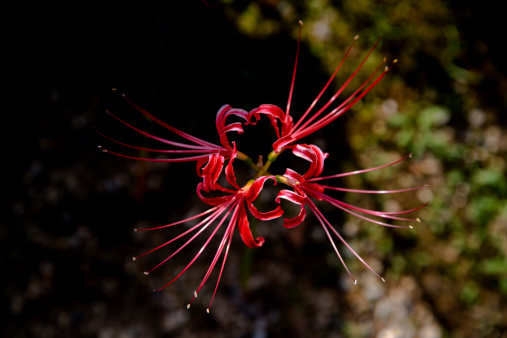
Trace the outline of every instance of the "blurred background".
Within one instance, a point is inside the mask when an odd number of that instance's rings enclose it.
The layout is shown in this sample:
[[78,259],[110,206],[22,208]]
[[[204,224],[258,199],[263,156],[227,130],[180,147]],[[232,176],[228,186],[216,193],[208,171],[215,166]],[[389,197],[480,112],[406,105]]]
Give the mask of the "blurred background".
[[[507,328],[507,186],[505,178],[507,145],[505,50],[501,9],[483,2],[428,0],[409,1],[321,0],[207,1],[172,1],[42,4],[8,10],[9,29],[4,31],[7,48],[8,96],[15,104],[4,108],[4,197],[0,222],[2,337],[506,337]],[[207,207],[195,197],[195,165],[137,162],[102,153],[96,146],[108,143],[93,128],[122,141],[143,145],[147,142],[105,114],[106,108],[133,124],[162,136],[171,136],[144,120],[110,88],[115,87],[165,122],[209,141],[219,142],[212,124],[217,110],[225,103],[248,110],[269,102],[285,109],[296,51],[299,19],[304,21],[299,66],[291,112],[296,118],[306,110],[343,56],[355,35],[360,35],[346,65],[333,83],[336,91],[381,35],[382,40],[350,87],[349,93],[370,75],[383,58],[400,60],[381,82],[346,115],[304,141],[316,143],[329,153],[324,174],[363,169],[387,163],[413,152],[413,158],[387,169],[332,183],[343,187],[370,189],[398,189],[430,183],[431,188],[391,196],[334,195],[354,205],[392,211],[432,202],[413,216],[421,218],[413,230],[385,228],[345,215],[322,203],[319,207],[358,253],[387,280],[384,284],[340,245],[340,249],[359,284],[354,287],[317,220],[310,214],[303,225],[288,231],[277,221],[253,224],[254,232],[267,238],[263,248],[250,251],[236,235],[210,315],[205,313],[218,276],[214,273],[190,310],[185,309],[214,255],[215,242],[178,281],[158,294],[151,292],[176,276],[201,247],[196,243],[149,276],[142,275],[179,246],[132,261],[133,257],[181,233],[179,229],[134,234],[134,228],[162,225],[195,215]],[[268,153],[271,140],[259,145],[238,136],[250,157]],[[286,164],[272,168],[280,174]]]

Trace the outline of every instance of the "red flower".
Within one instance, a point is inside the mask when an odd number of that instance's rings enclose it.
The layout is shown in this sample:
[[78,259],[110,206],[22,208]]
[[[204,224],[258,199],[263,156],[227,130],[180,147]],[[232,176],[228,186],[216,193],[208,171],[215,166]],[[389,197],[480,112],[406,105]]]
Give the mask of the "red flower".
[[[241,109],[235,109],[228,105],[222,106],[217,113],[216,120],[216,126],[220,139],[221,145],[217,145],[186,133],[162,121],[134,103],[122,93],[122,98],[129,104],[149,119],[189,142],[185,143],[173,141],[159,137],[134,127],[108,111],[106,112],[128,127],[143,135],[159,142],[177,148],[175,149],[152,149],[135,146],[115,140],[99,132],[104,137],[114,142],[130,148],[156,153],[161,153],[177,155],[185,155],[181,157],[160,159],[137,157],[107,150],[100,146],[103,151],[119,156],[132,159],[155,162],[179,162],[198,161],[198,166],[207,160],[210,154],[219,154],[226,159],[230,157],[232,152],[232,147],[227,138],[227,133],[233,131],[239,133],[243,133],[242,123],[236,122],[226,125],[227,118],[231,115],[235,115],[241,117],[247,121],[248,112]],[[247,156],[242,153],[238,153],[237,157],[241,159],[247,159]]]
[[[356,36],[343,58],[321,91],[309,107],[294,125],[290,110],[298,61],[302,22],[300,20],[300,27],[296,57],[287,106],[285,112],[277,106],[270,104],[264,104],[255,109],[250,112],[249,117],[250,121],[255,117],[254,125],[261,115],[267,115],[279,138],[273,144],[274,151],[278,153],[286,146],[294,143],[302,138],[311,134],[329,124],[347,111],[369,92],[385,75],[392,66],[385,66],[385,60],[381,63],[369,78],[347,98],[339,104],[331,109],[330,107],[358,73],[380,41],[380,37],[353,73],[327,102],[317,111],[311,114],[313,109],[329,86],[347,58],[358,36]],[[375,79],[375,75],[384,67],[383,71]],[[277,127],[280,122],[281,130]],[[398,61],[394,59],[393,64]]]
[[349,271],[338,250],[330,233],[332,233],[369,269],[382,280],[386,281],[380,276],[349,246],[345,240],[329,222],[315,204],[310,197],[327,202],[336,207],[346,212],[369,222],[389,227],[402,228],[414,228],[410,225],[406,226],[394,225],[371,218],[367,216],[374,216],[382,218],[413,222],[421,222],[418,218],[406,218],[398,216],[418,210],[428,204],[429,202],[413,209],[395,212],[385,212],[366,209],[354,206],[329,196],[324,191],[331,190],[347,192],[377,194],[387,194],[411,191],[427,187],[428,185],[413,188],[397,190],[364,190],[350,189],[319,184],[318,181],[363,173],[380,169],[393,165],[411,156],[410,155],[391,163],[377,167],[352,172],[344,173],[323,177],[318,177],[322,172],[324,159],[327,157],[316,145],[298,145],[294,146],[293,153],[297,156],[306,159],[311,163],[309,170],[303,176],[288,168],[283,176],[277,176],[277,180],[292,187],[295,190],[282,190],[278,195],[276,201],[280,204],[280,198],[288,200],[296,204],[300,205],[300,211],[297,217],[290,219],[284,219],[284,226],[287,228],[292,228],[298,225],[305,219],[306,215],[305,205],[307,205],[313,212],[321,224],[333,247],[343,265],[356,284],[357,282]]
[[[155,291],[161,290],[174,282],[195,262],[224,223],[227,223],[224,234],[213,259],[202,281],[194,293],[194,296],[188,306],[188,309],[209,277],[223,252],[223,258],[216,286],[208,308],[208,312],[215,295],[227,257],[231,241],[236,226],[244,243],[250,248],[261,247],[265,239],[261,237],[254,238],[251,231],[246,210],[248,209],[253,216],[260,220],[270,220],[282,216],[283,212],[280,206],[269,212],[259,212],[252,202],[257,198],[266,180],[273,179],[276,185],[275,176],[263,176],[255,180],[251,180],[241,188],[237,185],[232,165],[237,152],[234,142],[230,160],[226,168],[226,179],[235,189],[228,189],[221,186],[217,182],[218,176],[223,171],[224,157],[218,154],[209,155],[209,161],[202,170],[203,181],[197,185],[197,194],[201,200],[212,207],[204,212],[184,220],[155,228],[138,230],[143,231],[160,229],[169,227],[207,216],[196,225],[176,237],[157,247],[134,258],[134,260],[149,253],[159,249],[185,236],[195,232],[180,248],[150,270],[145,273],[146,275],[169,260],[200,235],[213,224],[217,224],[200,250],[182,271],[170,282]],[[218,191],[226,195],[216,197],[204,197],[203,192]],[[225,222],[229,216],[229,221]]]

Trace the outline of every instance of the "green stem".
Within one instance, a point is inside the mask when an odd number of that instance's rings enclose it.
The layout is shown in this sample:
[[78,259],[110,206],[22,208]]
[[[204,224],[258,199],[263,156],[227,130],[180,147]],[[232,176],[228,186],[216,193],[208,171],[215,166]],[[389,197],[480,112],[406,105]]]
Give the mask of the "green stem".
[[257,174],[258,177],[263,176],[266,174],[270,166],[277,158],[281,153],[283,150],[279,152],[278,153],[273,150],[274,151],[271,151],[266,162],[262,167],[258,169]]

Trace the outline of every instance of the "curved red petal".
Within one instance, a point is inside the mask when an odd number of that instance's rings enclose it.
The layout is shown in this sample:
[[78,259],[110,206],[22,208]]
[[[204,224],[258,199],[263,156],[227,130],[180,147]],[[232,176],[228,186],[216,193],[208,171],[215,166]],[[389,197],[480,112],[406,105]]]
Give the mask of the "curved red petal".
[[297,226],[303,222],[306,216],[306,211],[304,205],[301,205],[300,211],[298,215],[294,218],[289,219],[285,218],[284,217],[284,221],[283,226],[288,229],[293,228]]
[[243,201],[240,201],[237,207],[239,208],[238,213],[238,228],[242,239],[246,245],[250,248],[254,248],[262,246],[265,241],[263,237],[259,237],[254,239],[250,228],[248,219]]
[[280,198],[282,198],[299,205],[300,209],[298,216],[289,219],[285,218],[283,226],[287,228],[292,228],[298,225],[305,219],[306,215],[305,205],[306,203],[306,195],[301,195],[293,191],[287,190],[281,190],[277,196],[275,200],[277,203],[281,203]]
[[[235,197],[235,195],[234,194],[225,196],[221,196],[208,198],[203,196],[201,192],[204,188],[204,183],[200,182],[197,187],[197,194],[200,199],[205,203],[209,205],[216,206],[221,205]],[[223,189],[218,189],[221,190]]]
[[291,135],[287,135],[280,138],[276,141],[274,142],[272,146],[275,151],[275,152],[279,152],[283,149],[282,148],[294,142],[296,140],[292,138]]
[[209,161],[204,168],[202,168],[203,187],[206,192],[211,192],[209,191],[215,190],[215,184],[219,177],[222,171],[224,162],[224,157],[218,154],[209,155]]
[[233,167],[233,162],[237,155],[237,151],[236,144],[235,142],[232,142],[233,149],[232,150],[231,156],[229,160],[229,162],[225,169],[226,177],[228,182],[235,188],[239,190],[241,189],[238,185],[236,181],[236,179]]
[[266,221],[269,220],[275,219],[280,217],[283,215],[284,211],[281,207],[282,206],[277,206],[274,210],[266,212],[260,212],[252,203],[247,201],[247,205],[250,212],[253,216],[260,220]]
[[305,179],[299,174],[293,170],[289,168],[287,168],[285,173],[283,176],[292,180],[295,180],[301,183],[305,182]]
[[302,176],[305,178],[319,176],[322,172],[324,168],[324,161],[328,155],[327,153],[323,153],[321,149],[314,145],[301,144],[297,144],[293,150],[293,154],[310,162],[310,167],[307,172]]
[[254,181],[247,192],[245,194],[245,199],[250,202],[251,202],[257,198],[259,194],[263,187],[264,183],[267,179],[273,179],[274,181],[274,185],[276,185],[276,178],[273,176],[262,176]]
[[242,118],[248,122],[248,112],[244,110],[240,109],[233,108],[229,105],[224,105],[218,110],[216,118],[216,125],[217,131],[219,135],[221,144],[227,149],[231,149],[230,141],[229,143],[226,133],[231,131],[235,131],[238,133],[244,133],[243,128],[241,122],[234,122],[228,125],[225,125],[227,118],[231,115],[235,115]]
[[303,205],[306,203],[305,198],[306,200],[306,195],[301,195],[293,191],[284,189],[280,191],[275,199],[275,203],[280,203],[280,198],[282,198],[299,205]]

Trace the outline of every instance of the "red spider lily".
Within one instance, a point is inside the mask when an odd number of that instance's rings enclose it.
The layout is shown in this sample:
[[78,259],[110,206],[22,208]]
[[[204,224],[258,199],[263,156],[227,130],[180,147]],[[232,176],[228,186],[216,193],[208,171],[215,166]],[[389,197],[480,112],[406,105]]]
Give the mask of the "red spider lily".
[[292,187],[295,191],[287,190],[282,190],[278,195],[276,201],[280,204],[280,198],[286,199],[300,206],[300,211],[297,217],[290,219],[284,219],[284,226],[287,228],[292,228],[300,224],[306,217],[305,205],[307,205],[313,212],[322,226],[342,264],[355,283],[357,282],[348,269],[337,248],[331,235],[332,231],[339,239],[361,262],[384,282],[384,278],[380,276],[349,246],[345,240],[329,222],[315,204],[310,197],[327,202],[336,207],[350,214],[367,221],[384,226],[399,228],[414,228],[410,225],[406,226],[394,225],[371,218],[367,216],[374,216],[382,218],[404,221],[421,222],[418,218],[412,219],[398,216],[418,210],[428,204],[429,202],[413,209],[395,212],[385,212],[366,209],[354,206],[324,194],[326,190],[330,190],[369,194],[387,194],[411,191],[427,187],[428,185],[413,188],[397,190],[366,190],[350,189],[325,185],[316,182],[328,179],[341,177],[369,172],[391,166],[412,156],[410,155],[388,164],[372,168],[351,172],[322,177],[317,177],[322,173],[324,160],[327,156],[316,145],[298,145],[294,146],[293,153],[297,156],[306,159],[311,163],[309,170],[303,176],[288,168],[283,176],[277,176],[277,180]]
[[[226,121],[229,116],[234,115],[241,117],[247,121],[248,112],[241,109],[235,109],[228,105],[222,106],[217,113],[216,118],[216,126],[220,139],[221,145],[217,145],[186,133],[162,121],[134,103],[122,93],[122,98],[129,104],[149,119],[184,139],[190,143],[184,143],[173,141],[156,136],[132,126],[123,120],[108,111],[106,112],[128,127],[145,136],[178,149],[153,149],[136,146],[118,141],[107,136],[99,132],[104,137],[114,142],[129,148],[155,153],[171,154],[176,155],[185,155],[182,157],[158,159],[132,156],[104,149],[102,146],[98,146],[105,152],[122,157],[131,159],[155,162],[179,162],[198,161],[198,167],[208,160],[210,154],[221,154],[225,159],[230,158],[232,151],[232,147],[227,137],[228,132],[234,131],[240,134],[243,133],[242,123],[236,122],[227,125]],[[244,160],[249,158],[242,153],[238,153],[237,157]]]
[[[201,283],[196,290],[192,299],[187,306],[188,309],[201,289],[205,284],[223,252],[223,258],[216,286],[207,311],[208,313],[215,296],[228,254],[233,234],[236,227],[238,228],[243,242],[250,248],[260,247],[265,242],[263,237],[254,238],[251,231],[246,210],[247,208],[253,216],[260,220],[270,220],[282,216],[283,212],[280,206],[269,212],[259,212],[252,202],[257,198],[263,187],[266,180],[273,179],[276,185],[276,180],[274,176],[263,176],[255,180],[251,180],[241,188],[237,185],[232,165],[237,152],[233,142],[233,150],[228,164],[226,168],[226,179],[236,190],[224,188],[217,183],[218,176],[222,171],[224,163],[224,157],[218,154],[210,155],[208,164],[202,169],[203,181],[197,187],[197,194],[203,202],[213,207],[199,214],[184,220],[155,228],[138,230],[135,231],[145,231],[166,228],[204,217],[199,223],[181,234],[157,247],[134,258],[134,261],[138,258],[161,248],[185,236],[195,232],[192,237],[173,253],[146,273],[146,275],[169,260],[195,239],[209,227],[213,224],[217,224],[200,250],[182,271],[170,282],[155,291],[161,290],[176,281],[195,261],[201,254],[218,231],[229,218],[225,231],[212,261]],[[201,191],[218,191],[226,194],[224,196],[212,197],[205,197]]]
[[[270,104],[264,104],[251,111],[249,115],[251,121],[253,116],[258,120],[262,114],[268,116],[277,134],[278,139],[273,145],[274,150],[278,153],[286,146],[292,144],[306,136],[311,134],[332,122],[347,111],[368,93],[385,75],[397,60],[394,60],[392,66],[385,66],[385,59],[369,77],[365,82],[361,85],[347,98],[338,105],[323,115],[350,83],[361,69],[379,42],[380,37],[353,73],[326,103],[317,111],[311,115],[313,109],[329,86],[343,65],[351,51],[358,36],[356,36],[343,58],[323,88],[312,103],[298,121],[294,124],[290,111],[296,74],[301,36],[301,29],[302,23],[300,20],[300,26],[296,57],[287,106],[285,112],[277,106]],[[374,76],[384,67],[380,75]],[[278,126],[279,121],[281,124],[281,132]]]

